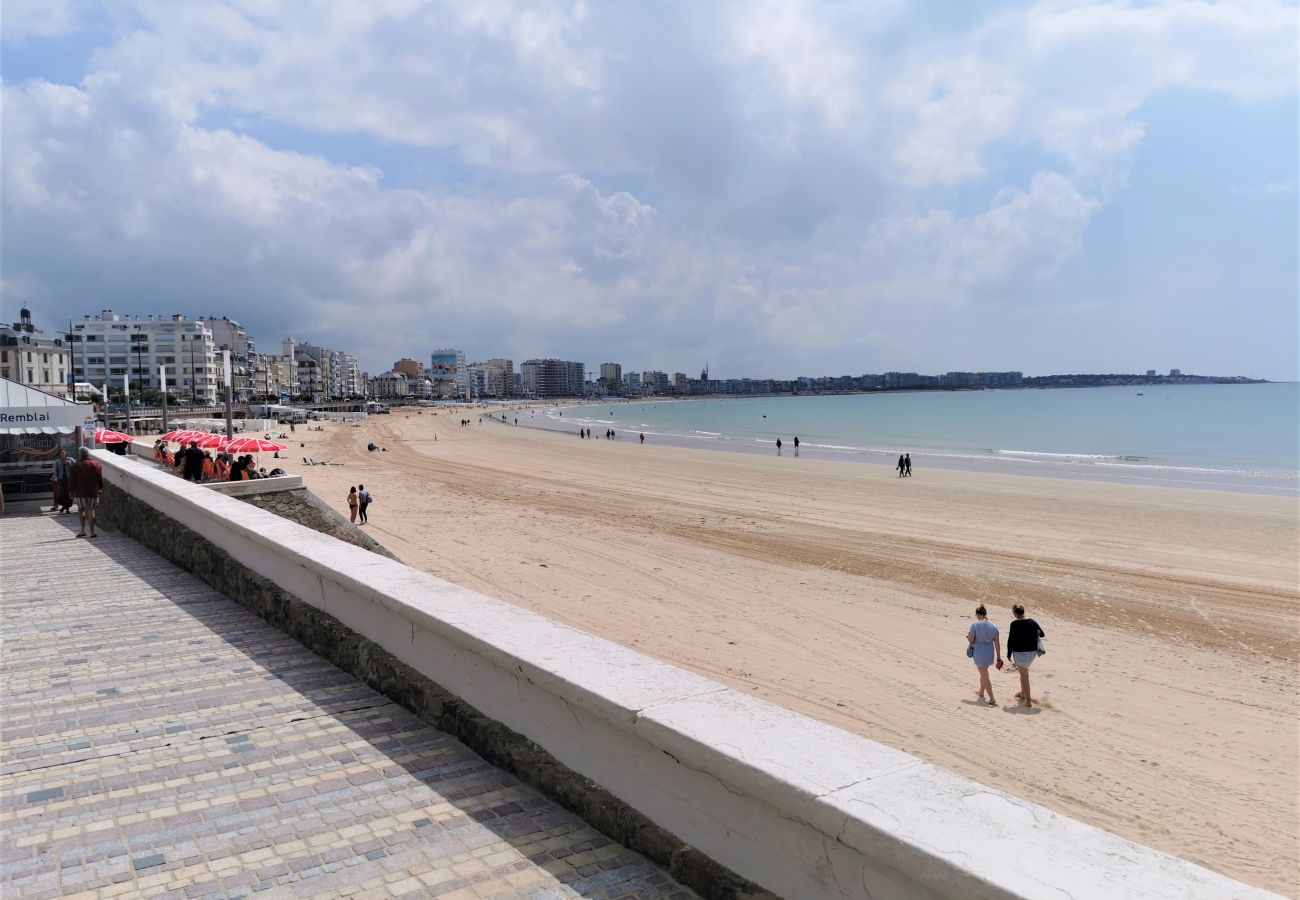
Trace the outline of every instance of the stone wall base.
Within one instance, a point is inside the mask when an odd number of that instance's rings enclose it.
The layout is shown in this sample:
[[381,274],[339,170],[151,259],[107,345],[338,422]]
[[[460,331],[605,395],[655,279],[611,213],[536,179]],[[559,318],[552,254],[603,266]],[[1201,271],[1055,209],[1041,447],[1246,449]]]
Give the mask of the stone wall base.
[[[775,895],[757,886],[688,845],[591,780],[566,767],[539,745],[492,719],[328,615],[259,576],[200,535],[108,483],[97,513],[100,521],[145,546],[212,586],[327,660],[442,731],[454,736],[490,763],[519,777],[617,842],[662,865],[674,879],[709,900],[775,900]],[[324,520],[304,497],[291,501],[302,518],[286,516],[328,534],[333,532],[310,523]],[[248,498],[274,513],[276,499],[298,491]],[[357,530],[328,507],[324,508],[345,526]],[[377,544],[378,552],[393,556]]]

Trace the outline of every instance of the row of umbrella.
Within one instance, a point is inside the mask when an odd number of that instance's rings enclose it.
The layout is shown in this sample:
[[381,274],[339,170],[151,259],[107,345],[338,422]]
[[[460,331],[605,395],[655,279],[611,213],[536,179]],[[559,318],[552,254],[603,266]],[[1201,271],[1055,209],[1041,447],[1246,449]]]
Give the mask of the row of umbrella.
[[[187,430],[178,430],[169,432],[161,436],[161,440],[178,442],[187,445],[196,442],[200,448],[236,453],[254,453],[280,451],[288,448],[286,444],[266,439],[242,436],[229,439],[219,434]],[[94,435],[95,442],[103,444],[129,442],[134,439],[129,435],[107,429],[98,429]]]

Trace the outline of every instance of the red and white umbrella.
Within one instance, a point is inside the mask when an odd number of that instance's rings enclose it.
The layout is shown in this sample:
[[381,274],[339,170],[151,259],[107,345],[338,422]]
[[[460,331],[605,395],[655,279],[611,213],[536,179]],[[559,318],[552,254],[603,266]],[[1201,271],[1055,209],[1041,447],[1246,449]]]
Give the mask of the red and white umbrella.
[[278,451],[287,449],[287,445],[276,441],[251,437],[236,437],[228,442],[224,449],[231,453],[254,453]]
[[98,443],[117,443],[130,442],[134,439],[129,435],[119,432],[107,429],[99,429],[94,432],[94,440]]
[[208,433],[194,436],[190,440],[195,443],[201,448],[208,449],[225,449],[226,439],[223,435]]
[[174,430],[162,435],[160,439],[166,441],[171,441],[184,443],[193,437],[195,432],[188,430]]

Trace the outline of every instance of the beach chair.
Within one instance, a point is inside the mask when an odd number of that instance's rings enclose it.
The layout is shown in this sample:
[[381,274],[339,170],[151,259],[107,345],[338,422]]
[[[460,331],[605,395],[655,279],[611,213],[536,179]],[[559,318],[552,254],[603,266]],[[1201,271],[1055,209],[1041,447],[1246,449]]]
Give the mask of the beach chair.
[[303,464],[309,466],[313,466],[317,464],[312,459],[307,457],[303,457]]

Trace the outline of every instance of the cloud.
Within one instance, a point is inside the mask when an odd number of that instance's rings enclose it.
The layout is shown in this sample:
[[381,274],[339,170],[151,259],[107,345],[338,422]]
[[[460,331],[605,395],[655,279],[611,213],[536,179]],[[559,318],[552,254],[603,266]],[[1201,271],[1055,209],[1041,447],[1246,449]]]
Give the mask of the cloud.
[[690,368],[709,360],[718,372],[778,375],[834,369],[921,367],[936,350],[933,323],[979,310],[993,330],[1001,318],[1074,296],[1061,270],[1089,251],[1089,229],[1122,191],[1149,129],[1142,112],[1168,90],[1213,93],[1247,106],[1295,94],[1294,8],[1275,3],[1042,4],[967,11],[947,22],[898,2],[866,9],[829,3],[685,4],[656,7],[558,2],[162,3],[60,6],[43,26],[29,5],[17,4],[19,33],[54,37],[108,19],[79,84],[54,84],[35,73],[5,76],[3,137],[4,301],[32,301],[53,320],[110,306],[122,311],[232,315],[269,343],[288,333],[354,349],[374,371],[435,344],[462,344],[472,356],[617,355],[630,367]]

